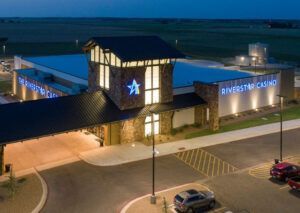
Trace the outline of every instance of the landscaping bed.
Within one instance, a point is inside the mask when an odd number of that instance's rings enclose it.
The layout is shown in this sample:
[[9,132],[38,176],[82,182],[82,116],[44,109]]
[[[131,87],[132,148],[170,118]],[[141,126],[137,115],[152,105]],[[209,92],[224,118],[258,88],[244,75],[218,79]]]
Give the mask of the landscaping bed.
[[13,194],[11,190],[11,185],[8,181],[0,182],[0,212],[4,213],[13,212],[17,212],[28,213],[32,212],[39,203],[43,192],[42,185],[38,177],[34,174],[31,174],[15,179],[15,191]]

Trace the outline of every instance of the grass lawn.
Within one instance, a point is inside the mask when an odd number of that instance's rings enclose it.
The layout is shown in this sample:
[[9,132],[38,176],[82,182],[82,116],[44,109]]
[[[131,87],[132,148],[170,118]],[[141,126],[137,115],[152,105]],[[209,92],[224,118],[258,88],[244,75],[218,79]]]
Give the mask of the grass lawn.
[[12,88],[12,84],[11,80],[7,81],[0,81],[0,93],[4,92],[3,93],[11,92]]
[[[280,121],[280,117],[279,114],[273,113],[268,115],[267,115],[262,118],[257,118],[244,121],[232,124],[221,126],[219,130],[214,132],[215,131],[207,130],[203,130],[191,133],[186,134],[185,138],[188,139],[213,134],[221,133],[236,130],[252,127],[278,122]],[[284,110],[283,115],[283,120],[288,121],[286,120],[299,119],[300,117],[300,107],[298,106],[294,107]]]

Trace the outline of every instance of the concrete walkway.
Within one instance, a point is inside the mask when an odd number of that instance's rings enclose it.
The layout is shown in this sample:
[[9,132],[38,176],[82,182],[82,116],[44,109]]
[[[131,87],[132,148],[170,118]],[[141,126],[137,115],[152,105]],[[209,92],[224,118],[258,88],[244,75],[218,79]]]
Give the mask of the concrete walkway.
[[[245,139],[264,135],[278,132],[280,127],[279,122],[271,124],[255,127],[223,133],[206,136],[201,137],[162,144],[156,146],[157,155],[160,156],[166,155],[188,150],[210,146],[215,145],[222,144]],[[127,144],[111,146],[80,153],[79,157],[88,163],[98,166],[110,166],[117,165],[140,160],[147,159],[152,157],[152,147],[137,142],[133,144]],[[295,119],[297,120],[285,121],[283,125],[284,131],[300,128],[300,119]]]

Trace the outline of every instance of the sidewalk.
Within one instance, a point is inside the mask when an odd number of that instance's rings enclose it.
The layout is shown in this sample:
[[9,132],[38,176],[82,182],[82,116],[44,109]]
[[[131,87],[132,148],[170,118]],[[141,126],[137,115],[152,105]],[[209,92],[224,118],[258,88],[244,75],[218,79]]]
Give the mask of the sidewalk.
[[[278,132],[280,127],[278,122],[271,124],[255,127],[223,133],[211,135],[190,139],[173,142],[162,144],[156,145],[156,151],[158,152],[158,156],[162,156],[188,150],[199,148],[236,141],[259,136]],[[90,151],[80,153],[79,157],[88,163],[98,166],[110,166],[122,164],[150,158],[152,157],[152,147],[137,142],[133,144],[126,144],[110,146]],[[284,131],[300,128],[300,119],[295,119],[297,120],[286,121],[283,123],[283,127]]]

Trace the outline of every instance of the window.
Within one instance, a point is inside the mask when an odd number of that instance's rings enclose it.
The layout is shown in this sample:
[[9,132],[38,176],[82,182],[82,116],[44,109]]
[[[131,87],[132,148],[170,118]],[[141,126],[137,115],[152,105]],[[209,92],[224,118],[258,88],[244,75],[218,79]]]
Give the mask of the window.
[[103,63],[101,64],[105,63],[105,61],[104,54],[102,49],[100,49],[100,63]]
[[109,66],[107,66],[100,64],[99,75],[100,80],[99,83],[101,88],[109,89]]
[[121,61],[116,55],[116,65],[117,67],[121,67]]
[[187,200],[188,203],[198,201],[199,200],[199,196],[195,196],[190,198]]
[[94,62],[95,60],[95,49],[93,47],[91,50],[91,61]]
[[[151,136],[152,134],[152,127],[154,130],[154,134],[159,134],[159,127],[160,129],[159,122],[159,116],[160,118],[159,114],[152,114],[154,115],[148,116],[146,117],[145,122],[145,136]],[[152,120],[153,118],[153,122]]]
[[146,68],[145,77],[145,103],[146,105],[160,102],[160,89],[159,91],[160,79],[159,66],[154,66],[152,67],[148,67]]
[[95,49],[95,62],[99,62],[100,61],[99,58],[99,54],[100,50],[99,46],[96,46]]

